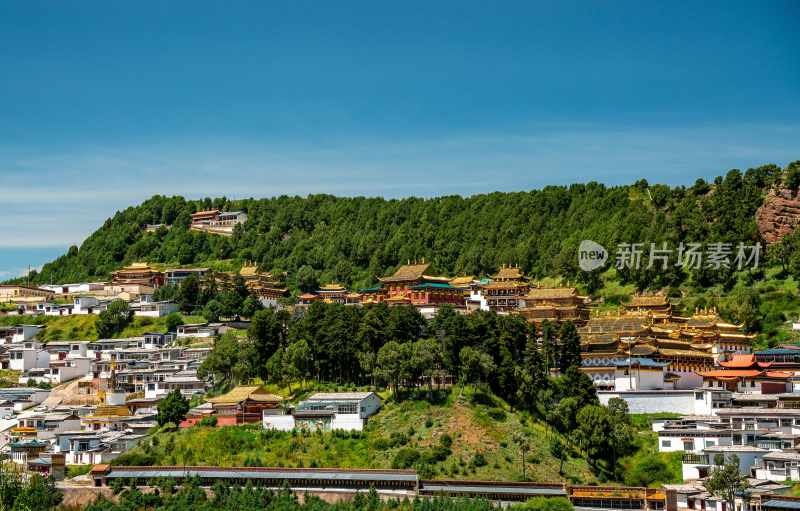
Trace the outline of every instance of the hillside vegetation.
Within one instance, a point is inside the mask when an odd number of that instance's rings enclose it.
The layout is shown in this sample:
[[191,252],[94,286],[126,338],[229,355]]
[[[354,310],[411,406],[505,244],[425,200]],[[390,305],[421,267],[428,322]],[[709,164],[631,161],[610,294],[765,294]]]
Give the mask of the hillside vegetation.
[[[93,341],[99,339],[96,325],[99,315],[82,315],[52,316],[36,315],[34,316],[0,316],[0,325],[36,324],[45,326],[38,334],[37,339],[45,342],[67,340]],[[166,317],[157,318],[135,317],[127,327],[113,336],[115,338],[123,338],[139,336],[149,332],[162,333],[167,331]],[[204,318],[197,316],[182,316],[183,323],[203,322]]]
[[433,403],[423,399],[409,399],[401,402],[387,401],[383,409],[370,419],[365,432],[295,433],[262,431],[261,425],[217,428],[198,426],[174,432],[160,432],[150,441],[115,460],[116,464],[320,467],[374,468],[415,468],[425,477],[500,480],[523,480],[522,455],[516,436],[525,434],[530,444],[526,457],[526,480],[592,482],[596,481],[587,461],[572,449],[564,462],[563,475],[559,474],[559,461],[551,453],[553,443],[563,438],[544,424],[512,410],[500,399],[468,389],[442,392]]
[[[759,239],[754,214],[763,201],[766,190],[785,179],[787,173],[773,164],[745,171],[733,170],[709,183],[699,180],[691,187],[670,187],[641,181],[629,186],[608,187],[594,182],[567,186],[554,186],[528,192],[492,193],[467,197],[451,196],[423,199],[344,198],[322,195],[229,201],[223,198],[188,201],[180,197],[156,196],[135,207],[118,212],[82,243],[32,276],[35,283],[58,282],[107,277],[112,270],[135,260],[181,265],[234,260],[234,266],[250,260],[278,275],[287,272],[290,288],[313,289],[318,282],[336,281],[354,287],[365,286],[406,260],[425,259],[432,263],[431,271],[449,274],[492,274],[501,264],[518,263],[525,272],[538,278],[557,275],[573,279],[584,278],[590,287],[596,286],[596,275],[577,271],[576,251],[580,240],[590,239],[612,248],[621,242],[748,242]],[[732,270],[684,272],[678,268],[666,272],[644,271],[623,273],[622,279],[641,287],[664,287],[690,279],[703,285],[731,281]],[[189,231],[190,213],[207,208],[246,210],[250,219],[229,238]],[[152,233],[144,232],[145,224],[172,224],[172,228]]]

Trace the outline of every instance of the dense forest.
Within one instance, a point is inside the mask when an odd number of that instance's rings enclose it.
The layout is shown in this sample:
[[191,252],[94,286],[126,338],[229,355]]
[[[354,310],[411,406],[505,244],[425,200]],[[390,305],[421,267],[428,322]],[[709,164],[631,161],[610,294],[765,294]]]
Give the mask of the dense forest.
[[[286,275],[291,289],[308,288],[318,282],[336,281],[355,288],[368,285],[406,260],[423,259],[432,263],[431,271],[450,275],[494,273],[501,264],[519,264],[526,273],[535,277],[555,275],[584,280],[592,288],[598,275],[578,271],[576,253],[580,240],[589,239],[611,248],[618,243],[644,242],[649,243],[711,242],[752,243],[760,239],[754,216],[768,189],[777,184],[794,186],[800,165],[798,161],[783,169],[771,164],[743,171],[733,170],[709,183],[699,179],[692,187],[652,185],[643,180],[631,185],[610,187],[594,182],[522,192],[389,200],[363,197],[344,198],[327,195],[236,200],[221,198],[192,201],[179,197],[155,196],[138,206],[118,212],[82,243],[31,276],[33,283],[63,282],[107,277],[111,271],[129,262],[141,260],[184,265],[225,260],[257,262],[263,270]],[[641,288],[662,287],[690,280],[701,285],[732,282],[732,269],[682,271],[679,267],[665,272],[643,270],[623,272],[621,276]],[[188,230],[191,212],[210,208],[246,211],[250,219],[228,238]],[[154,232],[145,232],[146,224],[172,225]]]

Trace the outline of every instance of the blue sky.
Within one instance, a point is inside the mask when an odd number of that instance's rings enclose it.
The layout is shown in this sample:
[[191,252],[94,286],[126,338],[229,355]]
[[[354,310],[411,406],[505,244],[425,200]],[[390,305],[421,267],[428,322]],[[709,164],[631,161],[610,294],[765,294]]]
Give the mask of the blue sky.
[[79,242],[114,212],[156,193],[234,197],[327,192],[342,195],[430,195],[526,189],[593,179],[615,185],[642,178],[677,185],[766,162],[785,164],[800,157],[800,36],[796,28],[800,7],[798,1],[652,2],[298,2],[41,2],[26,0],[0,3],[0,183],[5,207],[0,219],[0,277],[51,258],[47,250]]

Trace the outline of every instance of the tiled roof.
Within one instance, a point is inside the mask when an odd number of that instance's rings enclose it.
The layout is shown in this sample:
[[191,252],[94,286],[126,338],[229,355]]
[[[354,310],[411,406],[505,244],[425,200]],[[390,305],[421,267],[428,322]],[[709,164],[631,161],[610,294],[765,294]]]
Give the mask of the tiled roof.
[[226,394],[208,399],[212,404],[237,404],[248,399],[255,401],[266,402],[273,402],[277,403],[283,400],[281,397],[268,393],[262,386],[238,386]]
[[532,299],[546,299],[567,298],[577,296],[576,288],[570,287],[568,288],[536,288],[530,289],[525,298]]
[[669,304],[665,296],[661,295],[636,295],[633,296],[629,305],[631,307],[639,307],[662,306],[670,305]]
[[378,279],[382,282],[396,282],[409,281],[421,279],[423,275],[430,265],[431,264],[426,263],[416,264],[403,265],[398,268],[393,275]]
[[523,276],[518,267],[502,267],[496,274],[491,277],[494,279],[521,279]]
[[720,365],[727,368],[749,368],[755,364],[755,356],[752,354],[733,354],[731,360],[725,361],[720,361],[719,364]]

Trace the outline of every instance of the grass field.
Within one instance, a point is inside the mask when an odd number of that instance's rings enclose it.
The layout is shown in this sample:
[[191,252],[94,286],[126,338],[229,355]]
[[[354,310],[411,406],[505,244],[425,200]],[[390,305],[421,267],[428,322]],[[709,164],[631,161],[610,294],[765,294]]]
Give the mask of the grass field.
[[[38,338],[43,341],[77,340],[88,341],[97,340],[98,336],[95,326],[98,319],[98,315],[47,316],[40,315],[36,316],[10,316],[0,317],[0,325],[35,324],[44,325],[44,329],[39,333]],[[114,337],[120,338],[140,336],[147,332],[166,332],[166,317],[158,318],[136,317],[127,328]],[[206,320],[199,316],[183,316],[184,323],[194,323],[203,322]]]

